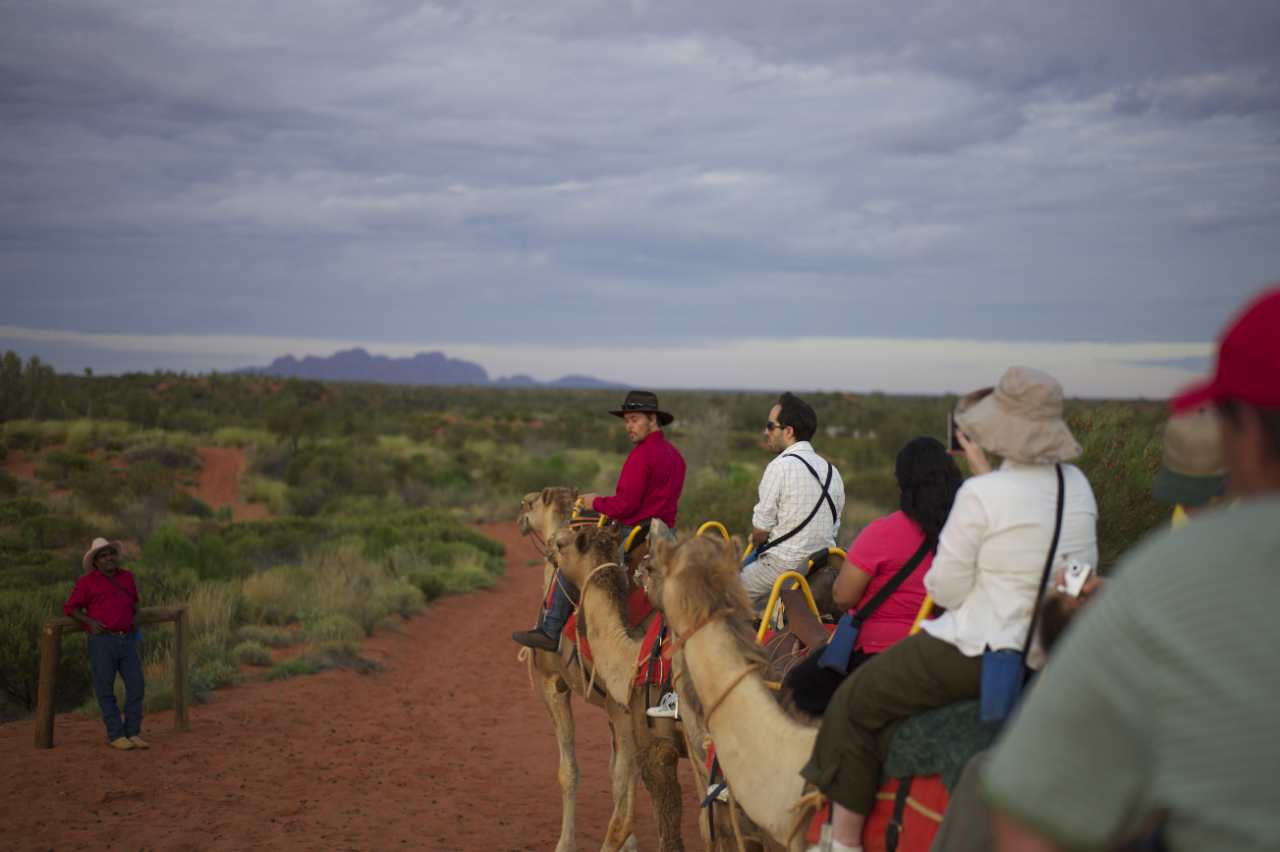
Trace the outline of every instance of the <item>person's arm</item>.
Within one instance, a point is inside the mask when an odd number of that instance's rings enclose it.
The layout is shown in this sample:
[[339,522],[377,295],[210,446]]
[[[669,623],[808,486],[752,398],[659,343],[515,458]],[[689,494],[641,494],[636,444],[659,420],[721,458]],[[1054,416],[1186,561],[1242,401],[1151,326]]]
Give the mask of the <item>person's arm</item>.
[[992,817],[997,852],[1060,852],[1063,848],[1031,829],[1022,825],[1006,815],[996,812]]
[[766,539],[777,523],[778,500],[781,488],[781,476],[777,465],[771,462],[764,470],[758,489],[758,501],[753,509],[752,518],[753,533],[752,540],[758,544]]
[[927,591],[939,607],[956,608],[972,590],[977,575],[977,559],[983,538],[989,525],[986,509],[973,489],[962,484],[940,536],[937,552],[929,570],[924,577],[924,583]]
[[65,614],[84,625],[93,634],[98,634],[104,631],[103,626],[96,620],[90,617],[85,610],[89,602],[88,588],[82,577],[75,585],[72,592],[63,608]]
[[639,509],[645,492],[648,468],[647,460],[637,452],[632,452],[624,462],[613,497],[595,497],[590,504],[591,508],[612,518],[625,518],[633,516]]
[[872,578],[872,574],[851,561],[846,561],[839,572],[832,591],[833,598],[837,606],[844,610],[852,608],[861,598],[869,585]]
[[992,471],[992,467],[983,450],[966,435],[961,431],[957,430],[957,441],[962,448],[964,456],[968,463],[972,475],[983,475]]

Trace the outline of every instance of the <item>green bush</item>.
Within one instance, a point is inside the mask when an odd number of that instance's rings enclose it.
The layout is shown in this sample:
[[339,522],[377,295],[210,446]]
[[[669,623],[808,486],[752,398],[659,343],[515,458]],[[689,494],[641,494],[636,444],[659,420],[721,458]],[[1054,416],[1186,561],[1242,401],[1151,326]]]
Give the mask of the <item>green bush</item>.
[[242,641],[235,646],[232,652],[235,657],[242,665],[267,666],[271,664],[271,655],[267,648],[258,642],[248,641]]
[[53,550],[66,548],[87,546],[95,533],[84,520],[74,514],[45,514],[24,519],[20,525],[22,538],[29,549],[38,550]]
[[303,626],[303,635],[309,643],[318,643],[326,641],[342,641],[357,642],[364,637],[365,633],[361,625],[348,616],[336,612],[319,617],[313,621],[305,622]]
[[282,648],[291,646],[297,643],[299,638],[293,631],[265,625],[249,624],[240,627],[236,632],[236,638],[240,641],[263,645],[272,648]]
[[[70,589],[46,588],[0,591],[0,713],[10,707],[10,718],[35,710],[39,668],[39,649],[43,625],[48,619],[62,614],[62,608]],[[91,691],[87,651],[82,633],[78,631],[64,635],[58,673],[59,686],[56,709],[65,710],[78,706]]]

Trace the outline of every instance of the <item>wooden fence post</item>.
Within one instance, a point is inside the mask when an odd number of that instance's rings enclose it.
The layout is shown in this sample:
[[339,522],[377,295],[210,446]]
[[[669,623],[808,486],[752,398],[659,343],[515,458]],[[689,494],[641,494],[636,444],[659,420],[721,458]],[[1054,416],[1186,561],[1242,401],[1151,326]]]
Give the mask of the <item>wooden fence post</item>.
[[53,737],[57,674],[60,660],[61,628],[55,624],[47,623],[42,627],[35,732],[35,748],[50,749],[53,745]]
[[174,712],[175,730],[186,731],[190,730],[186,699],[187,660],[189,643],[187,610],[184,605],[177,608],[175,623],[174,667]]

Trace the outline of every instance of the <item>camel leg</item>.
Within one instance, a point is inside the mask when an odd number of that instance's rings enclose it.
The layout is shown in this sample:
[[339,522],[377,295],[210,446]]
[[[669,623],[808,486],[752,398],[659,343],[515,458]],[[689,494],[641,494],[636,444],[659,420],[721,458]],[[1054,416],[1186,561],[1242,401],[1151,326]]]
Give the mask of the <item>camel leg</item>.
[[[660,852],[683,852],[684,848],[681,833],[682,800],[677,771],[679,752],[675,740],[674,724],[659,722],[657,732],[648,728],[645,703],[641,694],[632,704],[630,716],[642,778],[654,804]],[[658,732],[667,734],[662,737]]]
[[531,660],[532,671],[536,676],[539,687],[538,691],[552,720],[559,750],[559,764],[557,776],[562,795],[562,819],[560,835],[554,852],[572,852],[576,849],[575,832],[576,793],[579,777],[575,748],[575,727],[570,700],[572,694],[562,687],[559,676],[541,671]]
[[636,749],[626,708],[609,699],[606,708],[609,718],[613,746],[610,757],[610,776],[614,807],[610,817],[607,834],[602,848],[603,852],[614,852],[620,850],[635,852],[637,847],[634,832],[634,813],[636,770]]

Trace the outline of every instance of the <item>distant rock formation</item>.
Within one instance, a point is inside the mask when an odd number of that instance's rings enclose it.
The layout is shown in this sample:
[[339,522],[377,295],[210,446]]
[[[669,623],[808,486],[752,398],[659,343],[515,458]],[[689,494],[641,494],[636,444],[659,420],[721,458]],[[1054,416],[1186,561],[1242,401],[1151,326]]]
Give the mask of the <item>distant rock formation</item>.
[[301,359],[288,355],[275,359],[269,366],[246,368],[237,372],[287,378],[333,381],[356,381],[411,385],[472,385],[508,387],[606,388],[623,387],[619,384],[584,375],[567,375],[551,382],[543,383],[524,373],[492,380],[482,366],[470,361],[448,357],[442,352],[425,352],[406,358],[372,355],[360,347],[338,352],[328,357],[308,356]]

